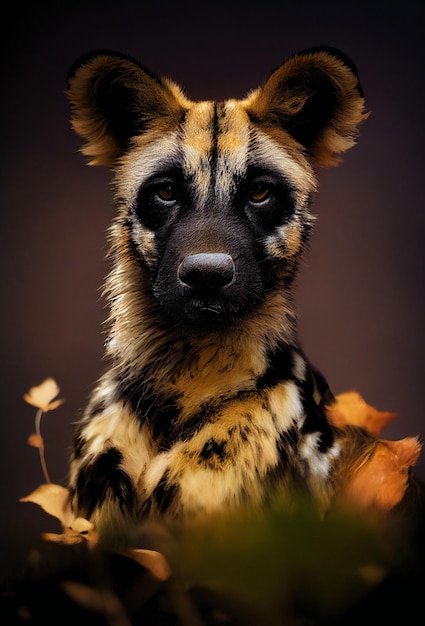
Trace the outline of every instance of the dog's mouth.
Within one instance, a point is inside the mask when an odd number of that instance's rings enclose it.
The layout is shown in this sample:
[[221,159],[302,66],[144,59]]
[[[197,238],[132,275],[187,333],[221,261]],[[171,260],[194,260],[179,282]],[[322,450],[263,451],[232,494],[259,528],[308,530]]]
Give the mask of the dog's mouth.
[[213,293],[203,294],[203,298],[199,293],[180,293],[179,301],[172,303],[166,298],[160,302],[162,310],[177,326],[186,331],[206,333],[224,330],[239,323],[251,315],[253,311],[261,304],[261,300],[258,296],[245,299],[241,302],[231,290],[220,290]]
[[177,317],[185,325],[196,327],[197,326],[211,326],[222,325],[233,320],[236,312],[230,304],[231,300],[223,290],[219,289],[208,290],[202,289],[183,289],[180,293],[180,302],[174,313],[174,317]]
[[189,318],[193,319],[208,320],[215,322],[225,321],[230,315],[229,307],[220,299],[208,300],[201,300],[197,297],[190,300],[187,312]]
[[218,317],[223,315],[223,311],[221,306],[219,305],[210,305],[208,306],[204,306],[200,307],[200,311],[201,315],[204,315]]

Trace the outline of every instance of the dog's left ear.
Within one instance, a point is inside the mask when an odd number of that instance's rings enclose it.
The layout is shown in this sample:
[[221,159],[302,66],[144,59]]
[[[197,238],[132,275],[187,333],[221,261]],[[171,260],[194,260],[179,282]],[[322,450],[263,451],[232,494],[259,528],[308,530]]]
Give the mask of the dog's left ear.
[[273,130],[280,128],[290,134],[308,153],[317,164],[323,166],[337,165],[341,159],[340,155],[355,144],[360,123],[369,115],[364,110],[365,103],[356,68],[351,60],[340,51],[332,48],[314,48],[304,50],[290,58],[272,73],[264,85],[249,94],[244,103],[246,109],[252,120],[265,131],[273,134]]
[[164,135],[175,129],[180,121],[182,113],[188,102],[179,87],[167,79],[162,79],[130,57],[117,51],[98,49],[89,52],[79,57],[70,68],[68,75],[68,87],[66,94],[71,105],[72,115],[72,128],[86,141],[81,151],[90,158],[90,165],[99,165],[114,166],[130,147],[135,138],[144,134],[149,130]]

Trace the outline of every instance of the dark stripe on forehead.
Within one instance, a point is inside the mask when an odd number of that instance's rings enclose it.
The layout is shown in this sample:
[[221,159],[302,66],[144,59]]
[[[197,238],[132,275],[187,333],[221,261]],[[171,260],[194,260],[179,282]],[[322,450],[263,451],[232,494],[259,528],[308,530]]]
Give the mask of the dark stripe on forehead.
[[211,123],[212,132],[211,137],[211,165],[214,170],[217,162],[218,148],[218,136],[220,131],[219,122],[219,110],[218,112],[219,104],[214,102],[213,113]]
[[243,115],[235,109],[229,106],[227,102],[213,102],[210,122],[211,137],[211,145],[208,157],[209,173],[210,177],[209,186],[210,198],[214,197],[215,201],[219,199],[226,204],[232,197],[238,183],[245,174],[245,145],[249,132]]
[[211,141],[210,158],[209,156],[211,175],[210,182],[210,186],[211,192],[215,187],[217,170],[218,152],[218,138],[220,130],[219,123],[219,114],[218,109],[220,105],[217,103],[213,103],[213,112],[211,120]]

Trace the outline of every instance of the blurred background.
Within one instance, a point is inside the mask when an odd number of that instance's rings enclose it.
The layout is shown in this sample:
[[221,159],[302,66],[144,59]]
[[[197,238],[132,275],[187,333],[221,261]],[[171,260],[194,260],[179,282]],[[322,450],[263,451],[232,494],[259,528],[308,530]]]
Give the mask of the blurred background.
[[[314,208],[319,219],[298,280],[299,321],[304,349],[312,361],[323,371],[335,393],[355,388],[370,405],[399,414],[381,435],[388,440],[425,434],[423,366],[425,351],[425,262],[424,160],[424,4],[414,0],[384,4],[380,2],[271,2],[157,2],[84,2],[15,4],[2,28],[1,164],[0,183],[2,381],[0,409],[1,473],[1,574],[20,572],[23,557],[41,531],[59,532],[59,524],[33,505],[17,502],[44,481],[36,449],[27,446],[27,438],[34,430],[35,409],[23,401],[23,393],[49,376],[56,380],[67,402],[43,417],[42,426],[51,481],[66,485],[72,430],[103,367],[103,322],[106,313],[101,295],[102,280],[107,272],[105,233],[114,213],[108,170],[88,167],[79,151],[80,141],[70,128],[68,104],[64,93],[68,68],[79,55],[94,48],[113,48],[138,58],[146,67],[181,84],[191,99],[241,97],[261,83],[286,57],[303,48],[322,44],[338,47],[351,57],[358,68],[371,116],[363,126],[358,145],[347,153],[340,167],[322,171]],[[414,472],[425,480],[425,451]]]

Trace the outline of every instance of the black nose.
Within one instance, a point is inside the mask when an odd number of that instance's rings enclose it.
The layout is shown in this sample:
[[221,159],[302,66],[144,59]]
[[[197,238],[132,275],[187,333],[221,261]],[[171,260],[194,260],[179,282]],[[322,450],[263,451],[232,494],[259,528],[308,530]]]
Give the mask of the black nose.
[[232,257],[223,253],[201,253],[186,256],[180,264],[178,270],[178,278],[184,284],[190,287],[219,288],[229,285],[233,281],[235,272],[235,266]]

